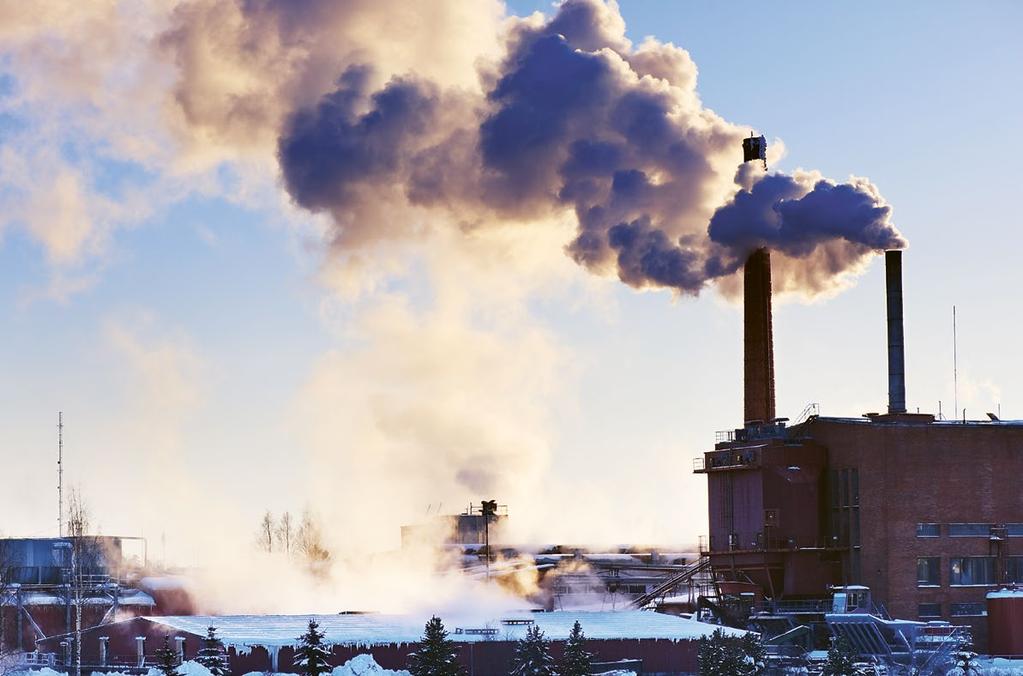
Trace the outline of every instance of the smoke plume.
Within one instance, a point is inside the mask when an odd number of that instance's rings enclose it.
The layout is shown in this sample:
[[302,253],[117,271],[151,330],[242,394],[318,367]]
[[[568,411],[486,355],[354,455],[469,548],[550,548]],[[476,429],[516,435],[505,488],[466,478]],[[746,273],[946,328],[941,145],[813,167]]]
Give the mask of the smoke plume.
[[[751,250],[766,245],[778,253],[780,285],[787,289],[795,278],[809,293],[827,287],[828,281],[858,266],[873,252],[906,244],[890,221],[890,208],[870,182],[862,178],[839,184],[810,174],[768,174],[750,165],[735,171],[744,128],[728,122],[703,106],[696,92],[696,67],[684,49],[650,39],[634,49],[624,35],[624,24],[614,5],[595,0],[565,0],[551,19],[512,19],[499,61],[480,67],[481,94],[440,84],[410,71],[372,89],[374,63],[352,64],[339,74],[336,87],[314,103],[288,115],[278,141],[280,165],[288,192],[301,207],[331,213],[337,228],[335,240],[341,248],[410,235],[431,225],[430,211],[440,211],[463,228],[487,228],[503,221],[541,218],[572,210],[578,226],[567,252],[577,263],[597,273],[612,273],[633,287],[666,287],[690,295],[737,270]],[[421,217],[393,218],[397,207],[425,209]]]
[[[255,383],[262,372],[215,374],[216,355],[198,355],[200,341],[153,338],[115,324],[107,333],[119,355],[111,367],[134,370],[123,395],[131,415],[97,434],[135,469],[138,447],[152,450],[136,484],[145,487],[150,536],[172,519],[197,552],[225,559],[211,564],[224,595],[239,600],[266,586],[260,570],[241,576],[226,530],[248,535],[262,509],[280,510],[278,492],[299,494],[322,513],[332,552],[394,548],[398,524],[412,522],[426,504],[498,497],[512,505],[514,526],[539,539],[561,528],[588,539],[678,537],[677,520],[636,499],[627,507],[602,485],[567,479],[542,495],[539,487],[558,441],[554,419],[580,365],[533,309],[532,300],[558,295],[559,309],[602,294],[596,275],[616,277],[630,286],[696,294],[710,285],[729,294],[743,259],[755,247],[771,247],[776,289],[813,294],[828,291],[864,266],[876,250],[904,245],[885,200],[867,179],[834,182],[812,172],[767,173],[754,163],[737,168],[741,142],[751,127],[730,122],[704,106],[697,92],[697,68],[684,48],[650,38],[632,45],[616,4],[599,0],[566,0],[549,16],[508,17],[500,0],[169,0],[147,3],[41,1],[0,6],[0,115],[19,119],[0,149],[0,234],[21,227],[61,267],[100,254],[116,232],[163,206],[197,195],[224,194],[248,206],[267,204],[280,220],[324,223],[330,253],[324,276],[332,286],[344,275],[393,274],[401,283],[375,286],[343,309],[342,335],[268,418],[293,399],[290,425],[275,418],[253,427],[247,448],[236,432],[212,440],[208,430],[244,392],[216,385],[217,380]],[[368,584],[361,564],[337,563],[325,590],[296,579],[290,599],[250,599],[259,608],[395,607],[418,594],[435,598],[433,551],[411,564],[402,554],[381,566],[381,585]],[[88,479],[129,531],[139,510],[124,509],[114,476],[97,462]],[[368,592],[400,578],[393,605]],[[662,467],[681,462],[683,448],[658,451]],[[298,210],[278,209],[274,180]],[[463,582],[444,580],[450,598],[460,597]],[[266,499],[248,513],[254,491]],[[781,157],[780,143],[772,142],[772,163]],[[200,414],[219,391],[220,405]]]

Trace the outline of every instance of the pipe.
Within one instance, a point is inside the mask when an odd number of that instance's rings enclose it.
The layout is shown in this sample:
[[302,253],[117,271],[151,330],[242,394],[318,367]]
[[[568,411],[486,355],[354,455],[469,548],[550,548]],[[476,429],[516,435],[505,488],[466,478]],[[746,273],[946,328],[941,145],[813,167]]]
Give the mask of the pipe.
[[889,398],[888,410],[889,414],[906,413],[904,342],[902,273],[902,251],[898,250],[885,251],[887,302],[888,368]]
[[744,265],[744,419],[746,423],[754,421],[769,422],[775,418],[775,386],[773,352],[772,295],[770,253],[766,248],[760,248],[751,253]]

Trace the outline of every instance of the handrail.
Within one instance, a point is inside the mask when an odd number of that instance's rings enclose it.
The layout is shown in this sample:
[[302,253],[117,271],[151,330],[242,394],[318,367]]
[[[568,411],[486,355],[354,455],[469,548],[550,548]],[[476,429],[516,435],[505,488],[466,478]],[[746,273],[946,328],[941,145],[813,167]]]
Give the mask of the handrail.
[[630,602],[629,607],[635,609],[642,608],[655,599],[666,594],[667,592],[683,583],[687,582],[697,575],[710,567],[710,562],[709,558],[704,557],[685,570],[670,578],[665,582],[646,594],[638,597]]

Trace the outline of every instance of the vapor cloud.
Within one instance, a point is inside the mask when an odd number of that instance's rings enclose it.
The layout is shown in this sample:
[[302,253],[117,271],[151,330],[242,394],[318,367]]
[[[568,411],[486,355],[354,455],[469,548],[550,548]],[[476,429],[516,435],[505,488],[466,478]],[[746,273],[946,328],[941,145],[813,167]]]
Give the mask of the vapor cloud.
[[[504,220],[548,217],[571,209],[578,222],[577,234],[566,250],[575,261],[594,272],[614,274],[633,287],[666,287],[695,295],[712,281],[733,275],[753,248],[769,245],[781,255],[776,275],[783,290],[797,285],[812,294],[860,266],[873,251],[906,245],[890,221],[890,207],[866,178],[840,184],[807,174],[767,174],[748,166],[735,173],[740,142],[746,131],[703,107],[696,91],[696,67],[683,49],[649,39],[635,50],[624,36],[624,24],[614,5],[594,0],[566,0],[548,21],[537,16],[509,21],[501,59],[481,69],[482,97],[410,72],[372,89],[374,63],[351,66],[341,73],[334,90],[288,116],[277,147],[286,187],[299,206],[332,214],[337,227],[335,242],[342,247],[412,235],[429,223],[431,211],[442,211],[465,228],[485,228]],[[427,214],[410,219],[402,208],[426,208]]]
[[[284,493],[302,494],[323,514],[336,552],[394,547],[398,524],[416,520],[426,504],[494,496],[513,505],[514,521],[532,538],[552,533],[551,513],[560,513],[578,538],[615,541],[610,525],[626,511],[602,486],[557,483],[554,498],[536,494],[557,436],[551,418],[570,396],[572,360],[529,305],[538,295],[586,284],[569,302],[597,295],[600,277],[617,278],[630,286],[696,294],[712,286],[728,295],[745,254],[759,246],[772,247],[776,289],[814,294],[829,292],[865,265],[876,250],[904,244],[885,201],[866,178],[837,183],[811,172],[767,174],[752,164],[736,170],[741,140],[751,128],[725,120],[703,105],[697,92],[697,67],[683,48],[651,38],[633,46],[614,2],[566,0],[550,16],[508,17],[499,0],[172,0],[144,3],[54,1],[0,7],[0,112],[16,120],[0,149],[0,228],[23,228],[58,268],[100,255],[115,229],[136,223],[149,211],[194,193],[224,195],[250,204],[283,196],[324,227],[327,284],[359,288],[357,305],[346,307],[339,345],[313,364],[290,413],[294,426],[267,455],[295,457],[308,471],[308,484],[281,486],[234,435],[190,450],[184,431],[205,396],[207,362],[196,356],[189,340],[160,339],[132,326],[111,328],[106,336],[131,378],[126,399],[138,424],[110,429],[125,457],[142,447],[163,457],[154,485],[190,486],[188,500],[151,502],[161,519],[174,510],[201,552],[223,552],[215,585],[234,599],[253,592],[259,580],[238,576],[236,551],[220,530],[248,536],[259,512]],[[342,564],[330,590],[303,588],[286,601],[251,599],[253,607],[299,610],[359,607],[368,588],[362,567],[347,577]],[[428,594],[431,586],[402,561],[380,567],[405,595]],[[650,539],[677,525],[675,516],[651,524],[625,524]],[[211,518],[224,528],[196,534],[195,523]],[[630,516],[651,511],[630,497]],[[246,482],[259,486],[259,500],[243,493]],[[413,567],[428,573],[435,560],[428,556]],[[681,450],[671,447],[662,457],[677,463]],[[550,510],[559,499],[577,511]],[[393,286],[370,277],[399,278]]]

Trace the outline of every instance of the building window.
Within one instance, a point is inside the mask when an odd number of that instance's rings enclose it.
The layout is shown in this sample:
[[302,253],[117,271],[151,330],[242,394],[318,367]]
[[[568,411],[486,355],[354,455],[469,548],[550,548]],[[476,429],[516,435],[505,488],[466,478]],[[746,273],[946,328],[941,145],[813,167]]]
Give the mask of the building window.
[[950,615],[955,617],[972,616],[985,616],[986,612],[985,603],[952,603],[950,606]]
[[941,603],[920,603],[918,606],[918,616],[920,619],[939,618],[942,616],[941,611]]
[[962,586],[979,585],[995,585],[995,557],[961,557],[950,559],[950,584]]
[[1023,537],[1023,524],[1019,523],[1009,523],[1011,524],[1006,524],[1007,534],[1010,537]]
[[936,523],[918,523],[917,526],[916,533],[917,537],[940,537],[940,524]]
[[991,524],[981,523],[953,523],[949,525],[949,537],[988,537],[990,534]]
[[940,557],[925,557],[917,559],[917,582],[918,586],[940,586]]
[[1006,582],[1013,583],[1023,583],[1023,556],[1010,556],[1006,558]]

